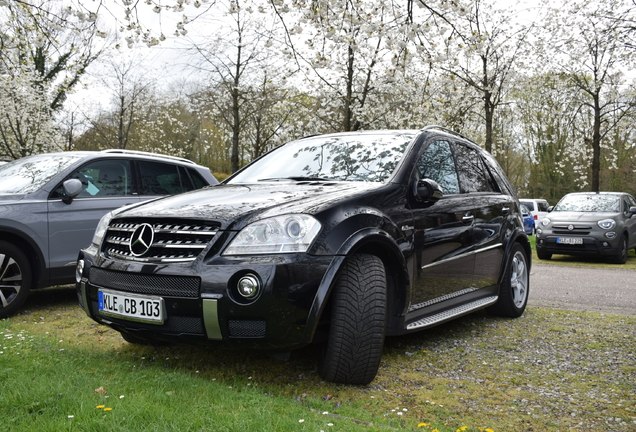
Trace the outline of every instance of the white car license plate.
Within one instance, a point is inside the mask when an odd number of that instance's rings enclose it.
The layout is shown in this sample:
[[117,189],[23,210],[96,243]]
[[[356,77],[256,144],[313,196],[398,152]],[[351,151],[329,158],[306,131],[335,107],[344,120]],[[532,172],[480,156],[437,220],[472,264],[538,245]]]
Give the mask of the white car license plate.
[[105,314],[132,320],[159,324],[163,324],[165,317],[165,309],[163,297],[149,296],[105,290],[98,290],[98,307],[99,311]]
[[583,238],[575,237],[559,237],[556,239],[556,243],[563,244],[567,244],[576,245],[583,244]]

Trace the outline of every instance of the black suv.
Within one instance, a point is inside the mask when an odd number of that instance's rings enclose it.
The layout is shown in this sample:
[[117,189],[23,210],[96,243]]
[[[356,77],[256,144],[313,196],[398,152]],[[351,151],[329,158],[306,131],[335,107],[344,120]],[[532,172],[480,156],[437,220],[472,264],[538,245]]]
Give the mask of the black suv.
[[483,308],[496,315],[518,318],[526,307],[529,287],[530,247],[522,225],[518,201],[496,161],[467,138],[436,126],[418,130],[355,132],[308,137],[282,145],[251,163],[216,187],[188,193],[112,213],[101,220],[91,246],[81,251],[78,262],[77,287],[81,305],[90,317],[121,332],[125,340],[135,343],[162,342],[219,343],[229,346],[287,352],[314,342],[321,346],[320,374],[328,381],[365,384],[374,379],[378,369],[385,336],[403,334],[427,328]]

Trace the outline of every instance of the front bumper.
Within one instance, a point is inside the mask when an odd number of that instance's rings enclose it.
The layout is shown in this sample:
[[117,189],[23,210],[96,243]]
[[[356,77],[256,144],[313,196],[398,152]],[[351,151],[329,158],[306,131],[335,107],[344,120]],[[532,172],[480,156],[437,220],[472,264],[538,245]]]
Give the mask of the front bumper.
[[[324,294],[330,281],[326,277],[335,257],[317,257],[304,254],[293,254],[231,258],[216,257],[208,262],[196,261],[190,263],[154,265],[105,259],[97,254],[96,250],[89,248],[80,252],[79,260],[83,260],[83,269],[77,289],[80,304],[89,317],[118,331],[129,333],[143,339],[160,341],[205,344],[219,343],[231,346],[272,350],[289,350],[298,348],[310,342],[316,330],[317,322],[309,319],[311,310],[315,313],[318,291]],[[99,309],[98,294],[100,288],[124,294],[142,295],[162,298],[165,306],[165,318],[162,324],[142,322],[106,314]],[[260,293],[254,300],[246,300],[238,295],[235,288],[239,278],[246,274],[256,275],[261,283]]]
[[557,238],[564,237],[559,235],[544,234],[536,239],[536,244],[537,251],[550,254],[578,255],[583,256],[597,256],[604,257],[617,255],[619,251],[619,238],[611,239],[606,239],[600,240],[594,237],[588,236],[577,236],[583,239],[583,244],[567,244],[557,243]]

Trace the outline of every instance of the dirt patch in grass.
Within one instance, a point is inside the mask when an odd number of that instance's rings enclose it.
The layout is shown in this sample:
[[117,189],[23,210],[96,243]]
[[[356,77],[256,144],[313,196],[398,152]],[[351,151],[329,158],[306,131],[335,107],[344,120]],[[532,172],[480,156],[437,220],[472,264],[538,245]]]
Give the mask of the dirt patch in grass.
[[494,318],[480,312],[426,331],[387,340],[380,370],[376,379],[369,386],[345,386],[323,382],[316,372],[316,355],[312,346],[295,352],[289,361],[276,360],[262,353],[187,346],[153,347],[132,345],[123,341],[118,333],[91,321],[76,304],[73,288],[53,288],[33,293],[24,310],[8,321],[11,326],[31,333],[52,335],[67,349],[101,350],[115,355],[135,355],[195,374],[202,379],[224,381],[231,385],[256,385],[268,396],[287,398],[290,404],[302,404],[308,408],[369,422],[386,424],[397,429],[454,431],[466,425],[470,431],[488,427],[495,431],[636,431],[636,320],[632,317],[530,307],[521,318],[514,320]]

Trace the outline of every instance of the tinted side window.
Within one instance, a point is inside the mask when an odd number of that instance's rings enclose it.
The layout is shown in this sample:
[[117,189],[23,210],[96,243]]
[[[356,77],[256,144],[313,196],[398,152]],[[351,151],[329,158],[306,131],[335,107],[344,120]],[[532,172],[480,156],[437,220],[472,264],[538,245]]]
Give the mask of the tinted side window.
[[548,207],[549,207],[547,202],[539,201],[537,203],[539,210],[539,211],[546,212],[548,211]]
[[172,195],[180,193],[184,191],[179,174],[177,165],[159,163],[161,162],[139,161],[138,164],[140,171],[142,190],[142,194],[147,195]]
[[460,193],[459,183],[454,159],[448,141],[440,141],[431,142],[418,161],[417,168],[421,179],[427,178],[436,181],[440,186],[444,194],[456,194]]
[[534,202],[530,201],[520,201],[520,204],[526,206],[530,211],[534,211],[535,209]]
[[196,189],[199,189],[208,186],[208,182],[206,182],[203,178],[197,171],[192,169],[188,169],[188,171]]
[[464,193],[477,192],[487,192],[492,191],[491,183],[488,180],[480,154],[477,150],[461,144],[455,144],[455,155],[457,163],[461,188]]
[[[71,174],[67,179],[79,179],[82,183],[83,187],[78,197],[128,196],[132,194],[130,168],[129,160],[98,160],[83,166]],[[59,186],[51,197],[58,198],[64,196],[63,187]]]

